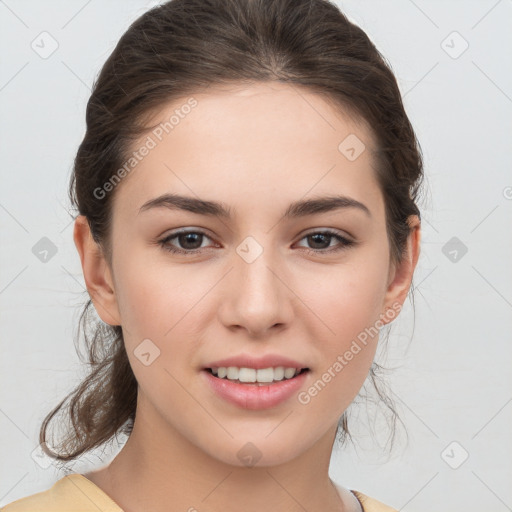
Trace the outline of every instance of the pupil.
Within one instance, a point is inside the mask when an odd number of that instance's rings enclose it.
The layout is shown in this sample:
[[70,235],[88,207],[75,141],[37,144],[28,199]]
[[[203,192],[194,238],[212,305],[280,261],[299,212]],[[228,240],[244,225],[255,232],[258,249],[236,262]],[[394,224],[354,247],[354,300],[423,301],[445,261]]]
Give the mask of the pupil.
[[[313,234],[315,235],[310,235],[310,239],[314,240],[313,241],[313,245],[318,242],[318,241],[314,239],[317,238],[324,239],[324,243],[325,243],[325,239],[330,237],[330,235],[322,234]],[[322,242],[320,241],[319,243],[321,244]],[[319,247],[314,247],[317,248]]]
[[[195,233],[188,233],[180,235],[180,244],[183,246],[188,249],[193,249],[198,248],[201,246],[201,242],[197,246],[197,241],[200,240],[201,234]],[[194,244],[194,237],[196,240],[196,246],[191,247],[187,244],[191,241],[193,246]],[[185,243],[183,245],[183,241],[184,239]]]

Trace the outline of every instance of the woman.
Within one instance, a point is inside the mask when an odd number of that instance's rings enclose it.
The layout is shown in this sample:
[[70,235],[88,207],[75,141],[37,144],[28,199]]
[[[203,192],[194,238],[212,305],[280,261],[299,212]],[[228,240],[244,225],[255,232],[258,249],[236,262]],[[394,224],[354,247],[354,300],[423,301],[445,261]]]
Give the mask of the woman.
[[66,399],[45,418],[39,439],[47,454],[67,462],[125,432],[130,437],[111,464],[90,473],[66,475],[49,490],[16,501],[2,509],[8,512],[36,510],[125,511],[212,510],[331,510],[351,512],[395,510],[374,499],[330,481],[328,470],[333,442],[349,435],[346,411],[368,376],[374,377],[372,365],[381,327],[396,318],[408,294],[420,249],[420,215],[416,200],[422,176],[421,151],[403,106],[395,77],[365,33],[326,0],[172,0],[145,13],[124,34],[99,75],[87,107],[87,131],[76,156],[69,196],[78,210],[73,234],[91,301],[99,318],[90,349],[92,373],[72,395],[69,409],[73,426],[57,446],[50,448],[46,428]]

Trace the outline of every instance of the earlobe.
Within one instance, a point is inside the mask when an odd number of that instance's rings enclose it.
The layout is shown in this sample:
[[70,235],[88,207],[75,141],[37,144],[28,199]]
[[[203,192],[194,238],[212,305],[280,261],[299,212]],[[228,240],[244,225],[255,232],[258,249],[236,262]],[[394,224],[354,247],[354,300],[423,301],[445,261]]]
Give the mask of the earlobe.
[[421,225],[419,217],[416,214],[409,217],[408,222],[411,230],[407,240],[407,250],[401,263],[394,267],[390,273],[390,279],[383,304],[385,310],[401,308],[406,298],[409,291],[413,276],[420,253],[421,231]]
[[110,325],[121,325],[119,312],[111,271],[101,248],[92,237],[89,224],[85,215],[79,215],[75,221],[73,238],[80,257],[84,278],[89,295],[100,318],[106,323]]

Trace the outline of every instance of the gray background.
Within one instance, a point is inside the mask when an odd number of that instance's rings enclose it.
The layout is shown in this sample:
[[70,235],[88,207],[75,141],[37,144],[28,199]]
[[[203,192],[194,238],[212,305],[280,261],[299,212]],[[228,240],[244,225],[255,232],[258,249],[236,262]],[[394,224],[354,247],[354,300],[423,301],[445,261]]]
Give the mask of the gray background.
[[[410,301],[392,326],[387,363],[396,368],[387,378],[409,436],[400,435],[398,445],[389,457],[384,454],[382,435],[371,441],[363,407],[359,407],[358,444],[333,454],[331,478],[405,511],[512,511],[512,388],[511,384],[512,278],[512,178],[510,153],[512,129],[512,1],[355,0],[338,2],[351,19],[362,27],[389,61],[398,78],[408,112],[421,143],[425,158],[425,198],[421,206],[423,218],[422,252],[415,277],[415,321]],[[95,76],[129,23],[158,2],[99,0],[49,1],[0,0],[0,176],[0,308],[1,351],[0,426],[1,430],[0,505],[46,489],[62,476],[38,451],[38,432],[43,417],[84,377],[73,342],[81,304],[87,299],[78,255],[73,243],[66,191],[74,155],[85,131],[85,106]],[[72,469],[78,473],[107,464],[117,449],[79,459]],[[54,245],[55,254],[37,252]],[[54,43],[59,47],[47,56]]]

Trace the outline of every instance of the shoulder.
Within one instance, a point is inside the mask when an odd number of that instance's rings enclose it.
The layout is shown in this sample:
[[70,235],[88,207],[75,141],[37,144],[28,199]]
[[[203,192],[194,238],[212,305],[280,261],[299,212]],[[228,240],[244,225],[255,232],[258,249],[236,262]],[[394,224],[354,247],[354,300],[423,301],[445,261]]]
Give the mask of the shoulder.
[[364,512],[398,512],[397,510],[385,504],[358,491],[352,490],[351,492],[356,496],[362,505]]
[[57,481],[50,489],[19,499],[0,508],[0,512],[71,512],[96,512],[101,509],[104,512],[123,512],[113,501],[88,479],[79,474],[72,474],[64,477]]

